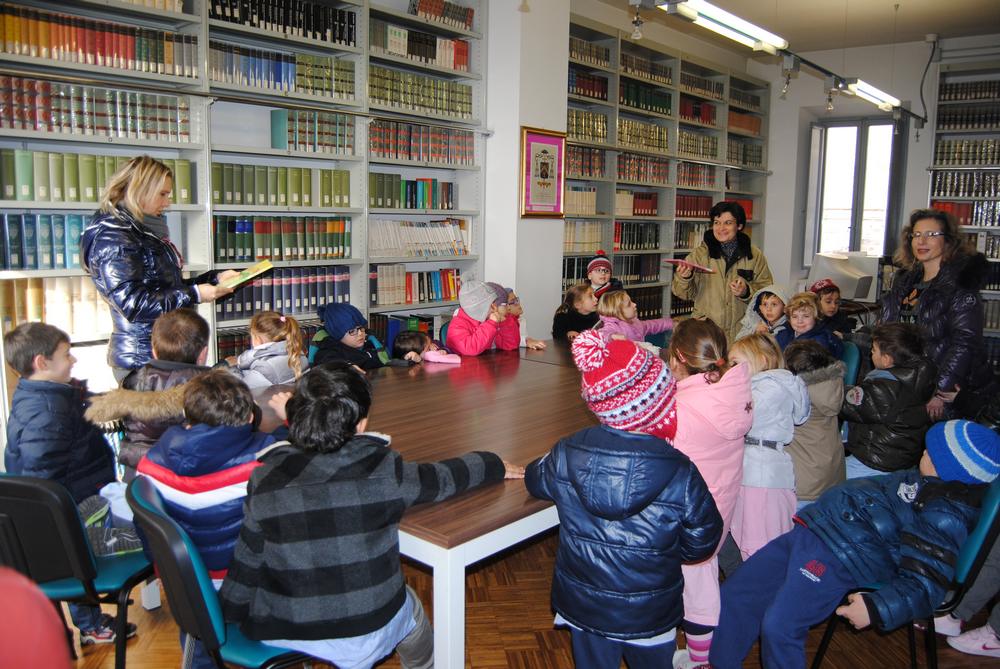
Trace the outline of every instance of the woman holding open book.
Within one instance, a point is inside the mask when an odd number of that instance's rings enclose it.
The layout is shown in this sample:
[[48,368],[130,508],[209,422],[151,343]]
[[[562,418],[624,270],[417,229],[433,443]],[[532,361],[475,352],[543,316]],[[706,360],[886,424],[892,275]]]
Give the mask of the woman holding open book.
[[746,215],[742,206],[735,202],[722,201],[715,204],[710,211],[711,229],[705,232],[703,243],[687,256],[683,262],[676,265],[673,278],[672,291],[678,298],[694,301],[693,317],[712,319],[726,334],[727,339],[731,344],[737,337],[750,295],[774,282],[765,256],[759,248],[751,244],[750,237],[743,232],[746,225]]
[[208,272],[192,279],[182,277],[183,258],[170,239],[163,212],[171,202],[174,175],[166,165],[148,156],[139,156],[131,160],[110,178],[96,213],[83,233],[81,240],[82,265],[91,276],[99,293],[110,306],[114,328],[109,344],[108,359],[119,382],[132,369],[140,367],[152,358],[150,335],[153,323],[159,315],[175,309],[212,301],[233,291],[218,283],[238,274],[234,271]]

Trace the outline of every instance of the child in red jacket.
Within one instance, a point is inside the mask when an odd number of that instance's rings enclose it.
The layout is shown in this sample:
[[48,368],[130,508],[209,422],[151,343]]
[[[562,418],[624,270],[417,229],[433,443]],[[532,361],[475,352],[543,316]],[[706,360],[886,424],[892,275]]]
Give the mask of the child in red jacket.
[[462,286],[459,293],[460,308],[449,324],[445,345],[451,350],[463,355],[478,355],[494,346],[502,350],[517,350],[520,342],[519,324],[517,318],[507,318],[507,291],[498,285],[485,283],[478,281],[465,281]]

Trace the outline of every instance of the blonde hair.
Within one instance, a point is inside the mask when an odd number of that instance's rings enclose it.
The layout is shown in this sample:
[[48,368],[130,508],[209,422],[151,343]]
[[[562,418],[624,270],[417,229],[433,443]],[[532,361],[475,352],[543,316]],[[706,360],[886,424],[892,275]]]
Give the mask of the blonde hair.
[[163,163],[147,155],[142,155],[132,159],[114,174],[107,183],[105,193],[99,204],[99,209],[104,213],[116,216],[118,207],[123,206],[139,221],[143,219],[142,201],[149,199],[159,191],[167,178],[173,179],[173,171]]
[[769,334],[755,333],[740,339],[733,343],[729,351],[730,361],[735,353],[742,353],[747,360],[752,375],[765,371],[775,369],[784,369],[784,359],[781,349],[774,337]]
[[709,319],[703,320],[689,318],[677,324],[671,337],[668,354],[686,369],[689,375],[704,374],[707,382],[712,383],[718,382],[729,368],[726,336],[719,326]]
[[819,302],[817,295],[809,291],[797,293],[792,296],[785,309],[786,314],[790,319],[794,312],[805,309],[811,310],[813,317],[818,318],[820,309]]
[[627,320],[624,315],[625,306],[629,303],[630,299],[626,291],[622,290],[616,290],[603,294],[600,298],[598,304],[597,311],[600,316],[609,317],[614,317],[623,320]]
[[270,342],[285,341],[288,364],[294,373],[296,379],[300,378],[302,371],[300,358],[305,355],[305,351],[301,329],[296,319],[273,311],[264,311],[256,314],[252,317],[249,328],[252,334],[256,334]]

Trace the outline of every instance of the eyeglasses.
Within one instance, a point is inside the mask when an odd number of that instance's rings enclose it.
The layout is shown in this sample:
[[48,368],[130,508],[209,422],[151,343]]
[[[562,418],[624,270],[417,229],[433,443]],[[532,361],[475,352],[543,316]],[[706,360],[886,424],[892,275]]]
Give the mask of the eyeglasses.
[[513,298],[508,300],[507,305],[510,306],[519,305],[520,303],[520,299],[516,297]]
[[366,327],[356,327],[347,331],[347,336],[356,336],[360,334],[366,333],[367,329]]
[[919,232],[913,232],[908,235],[909,240],[915,239],[926,238],[934,238],[947,235],[945,231],[930,231],[922,233],[918,231]]
[[600,273],[611,274],[611,270],[603,267],[598,267],[600,268],[595,268],[592,272]]

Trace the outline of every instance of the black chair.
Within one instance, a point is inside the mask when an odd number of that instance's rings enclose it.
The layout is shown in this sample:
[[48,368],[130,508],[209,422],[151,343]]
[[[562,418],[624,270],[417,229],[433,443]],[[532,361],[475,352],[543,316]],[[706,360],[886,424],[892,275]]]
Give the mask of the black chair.
[[[64,486],[48,479],[0,475],[0,563],[15,569],[35,581],[62,614],[61,601],[93,605],[112,603],[117,605],[115,624],[115,669],[124,669],[126,661],[126,636],[129,596],[133,588],[153,573],[152,565],[141,552],[95,557],[92,551],[74,501]],[[67,629],[73,656],[72,634]]]
[[[1000,537],[1000,479],[996,479],[991,485],[983,501],[977,524],[964,543],[957,558],[952,583],[943,601],[936,609],[932,617],[921,621],[924,630],[927,667],[937,669],[937,645],[934,618],[952,612],[975,581],[994,544]],[[836,628],[839,618],[835,613],[830,617],[811,669],[819,669]],[[914,625],[910,624],[907,628],[911,669],[917,669],[916,644]],[[874,591],[881,585],[872,585],[859,591]]]
[[225,624],[217,595],[209,575],[196,548],[187,534],[165,511],[160,495],[148,478],[139,476],[128,485],[126,496],[134,515],[134,521],[143,534],[164,587],[172,615],[182,631],[200,640],[219,668],[225,669],[225,662],[255,669],[287,667],[308,661],[310,656],[258,642],[245,637],[234,624]]

